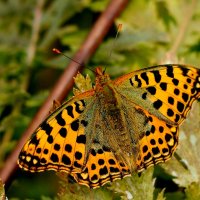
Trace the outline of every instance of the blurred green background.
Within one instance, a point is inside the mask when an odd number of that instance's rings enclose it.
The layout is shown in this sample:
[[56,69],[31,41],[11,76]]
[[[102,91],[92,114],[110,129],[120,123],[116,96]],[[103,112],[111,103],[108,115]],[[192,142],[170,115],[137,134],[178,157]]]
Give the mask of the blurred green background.
[[[5,160],[14,147],[39,107],[47,97],[50,90],[67,65],[70,61],[63,56],[52,53],[52,48],[57,47],[71,58],[78,49],[91,29],[95,21],[104,10],[109,2],[108,0],[58,0],[54,1],[46,0],[0,0],[0,7],[0,167],[3,167]],[[89,62],[86,67],[93,69],[99,65],[105,66],[108,73],[114,78],[131,71],[153,65],[165,63],[182,63],[189,64],[199,67],[200,37],[200,2],[196,0],[176,0],[172,1],[164,0],[133,0],[115,22],[103,42]],[[200,152],[197,147],[200,143],[200,111],[198,103],[192,111],[191,115],[180,131],[180,148],[178,152],[187,169],[175,158],[168,162],[147,170],[140,178],[136,175],[103,187],[95,191],[91,191],[83,186],[79,186],[71,181],[62,180],[53,172],[36,173],[32,174],[18,170],[14,180],[6,193],[7,198],[12,200],[25,199],[40,199],[44,200],[55,199],[168,199],[200,199]],[[123,28],[114,44],[113,43],[118,23],[123,23]],[[93,78],[94,74],[86,68],[82,74],[88,74]],[[108,56],[112,49],[112,57]]]

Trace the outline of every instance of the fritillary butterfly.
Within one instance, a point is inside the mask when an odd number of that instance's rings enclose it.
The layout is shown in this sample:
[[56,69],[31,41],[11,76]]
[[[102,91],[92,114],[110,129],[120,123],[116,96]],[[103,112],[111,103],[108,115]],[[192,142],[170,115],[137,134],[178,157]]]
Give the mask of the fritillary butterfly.
[[128,176],[133,172],[139,172],[149,167],[158,163],[164,162],[170,159],[177,146],[179,137],[178,130],[179,126],[183,121],[191,108],[193,102],[200,97],[200,69],[191,66],[174,64],[176,65],[161,65],[133,72],[120,77],[113,81],[110,78],[99,66],[96,70],[96,86],[84,92],[77,92],[74,97],[62,105],[43,122],[24,146],[19,156],[18,162],[20,167],[31,172],[51,170],[68,172],[78,183],[92,188],[96,188],[103,185],[108,182]]

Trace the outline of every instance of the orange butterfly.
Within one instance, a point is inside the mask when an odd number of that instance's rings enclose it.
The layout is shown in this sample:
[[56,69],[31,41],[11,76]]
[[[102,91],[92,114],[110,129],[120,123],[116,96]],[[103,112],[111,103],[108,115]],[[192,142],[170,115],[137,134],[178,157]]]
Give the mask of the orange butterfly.
[[177,146],[179,137],[178,132],[179,125],[183,122],[194,101],[200,97],[200,69],[186,65],[161,65],[133,72],[120,77],[113,81],[110,78],[100,67],[96,68],[96,82],[95,87],[81,93],[77,93],[74,97],[62,105],[43,122],[24,146],[19,156],[18,164],[22,168],[31,172],[51,170],[68,172],[79,183],[92,188],[96,188],[114,180],[123,178],[135,171],[140,172],[148,167],[170,159]]

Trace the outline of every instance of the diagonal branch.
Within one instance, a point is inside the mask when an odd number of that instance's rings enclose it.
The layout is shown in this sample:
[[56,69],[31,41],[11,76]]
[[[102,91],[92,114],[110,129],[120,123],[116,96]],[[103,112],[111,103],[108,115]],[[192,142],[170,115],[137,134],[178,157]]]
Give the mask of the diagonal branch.
[[[57,82],[46,100],[38,111],[29,125],[27,129],[22,136],[16,147],[6,161],[4,166],[0,172],[0,176],[3,182],[7,184],[11,181],[13,175],[18,167],[17,164],[17,159],[20,151],[22,147],[25,142],[31,135],[37,127],[45,118],[47,116],[52,105],[53,100],[57,99],[58,101],[62,101],[67,95],[71,89],[74,83],[73,78],[77,72],[81,70],[81,66],[74,62],[70,62]],[[112,0],[105,10],[96,22],[93,27],[91,31],[78,51],[72,59],[77,60],[81,63],[86,63],[90,58],[101,43],[106,34],[113,23],[114,19],[121,13],[127,4],[129,0]]]

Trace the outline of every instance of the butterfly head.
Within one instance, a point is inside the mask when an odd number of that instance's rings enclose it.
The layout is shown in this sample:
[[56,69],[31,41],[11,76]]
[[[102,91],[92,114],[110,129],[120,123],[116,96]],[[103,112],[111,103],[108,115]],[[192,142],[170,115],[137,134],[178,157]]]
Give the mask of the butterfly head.
[[110,76],[106,73],[105,74],[105,69],[104,71],[101,67],[97,67],[95,71],[96,79],[96,84],[103,85],[104,85],[110,80]]

